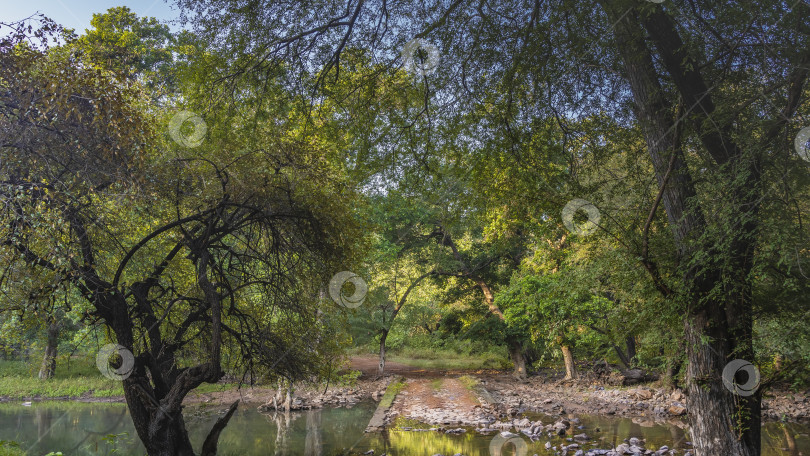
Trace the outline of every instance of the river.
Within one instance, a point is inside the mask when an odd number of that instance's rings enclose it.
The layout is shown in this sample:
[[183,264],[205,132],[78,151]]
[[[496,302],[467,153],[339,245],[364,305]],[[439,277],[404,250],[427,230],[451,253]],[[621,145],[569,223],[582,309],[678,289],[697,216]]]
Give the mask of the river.
[[[253,406],[242,405],[221,435],[219,454],[236,456],[263,455],[323,455],[362,454],[373,449],[376,455],[386,453],[390,456],[430,456],[436,454],[452,455],[458,453],[470,456],[492,456],[499,450],[493,447],[493,435],[487,436],[470,431],[459,435],[449,435],[434,431],[418,432],[393,429],[386,433],[364,434],[364,429],[375,408],[374,402],[364,402],[352,408],[330,408],[293,413],[289,415],[258,413]],[[138,441],[125,404],[42,402],[27,406],[16,403],[0,403],[0,441],[14,441],[30,455],[44,455],[50,452],[61,452],[65,455],[144,455],[143,447]],[[645,420],[609,417],[579,416],[581,429],[571,429],[576,433],[586,433],[593,438],[582,446],[586,450],[594,447],[610,448],[630,437],[646,439],[646,447],[652,449],[665,445],[683,450],[690,447],[680,425]],[[810,426],[790,423],[768,423],[763,428],[763,456],[810,455]],[[208,430],[224,407],[191,406],[186,408],[185,415],[192,441],[198,451]],[[548,438],[533,443],[524,438],[528,456],[552,454],[543,448]],[[541,415],[531,415],[530,419],[540,419],[547,423],[555,420]],[[563,438],[551,439],[553,445],[573,443]],[[399,426],[414,427],[414,423],[398,422]],[[512,445],[507,445],[510,449],[499,454],[511,454]]]

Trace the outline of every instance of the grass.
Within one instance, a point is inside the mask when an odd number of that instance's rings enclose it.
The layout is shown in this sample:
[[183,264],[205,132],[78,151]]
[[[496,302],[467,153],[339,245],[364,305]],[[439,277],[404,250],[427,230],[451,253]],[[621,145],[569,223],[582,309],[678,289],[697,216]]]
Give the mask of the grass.
[[[19,399],[39,398],[88,397],[102,398],[124,396],[122,382],[109,379],[101,375],[94,362],[83,359],[74,359],[70,363],[62,362],[57,364],[56,375],[51,379],[43,381],[37,378],[37,366],[21,361],[0,361],[0,397]],[[229,390],[237,387],[237,384],[203,384],[193,391],[199,393],[208,393]]]
[[419,350],[406,350],[404,353],[392,356],[390,359],[395,362],[425,369],[443,369],[466,370],[495,369],[500,369],[509,368],[509,361],[493,354],[487,354],[480,356],[471,356],[463,355],[453,352],[445,352],[425,351],[424,353]]
[[458,378],[458,382],[459,381],[469,390],[475,392],[479,383],[478,379],[467,375],[463,375]]
[[38,397],[45,398],[76,397],[89,395],[93,397],[110,397],[123,395],[123,390],[121,382],[113,381],[102,376],[94,365],[83,359],[74,359],[69,363],[63,362],[57,365],[56,374],[52,379],[42,381],[37,378],[36,366],[22,361],[0,361],[0,396],[20,399]]
[[24,456],[25,452],[21,449],[18,443],[11,441],[0,440],[0,456]]
[[380,402],[379,407],[386,407],[386,408],[391,406],[396,396],[406,385],[403,379],[400,378],[394,382],[389,385],[387,389]]
[[439,378],[435,379],[434,378],[431,382],[431,385],[434,390],[439,391],[441,388],[443,383],[443,379]]

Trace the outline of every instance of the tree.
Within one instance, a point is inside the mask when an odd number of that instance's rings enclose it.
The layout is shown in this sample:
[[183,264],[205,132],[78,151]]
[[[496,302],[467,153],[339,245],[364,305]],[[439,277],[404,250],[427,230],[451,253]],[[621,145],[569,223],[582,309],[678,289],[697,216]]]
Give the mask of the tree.
[[[182,398],[202,383],[217,383],[227,368],[253,374],[260,372],[292,381],[318,375],[321,358],[335,348],[329,337],[314,337],[328,326],[321,320],[329,310],[320,300],[319,291],[338,267],[351,263],[356,223],[349,208],[354,193],[345,189],[340,167],[318,166],[327,159],[323,149],[289,139],[281,122],[266,122],[248,132],[241,129],[255,114],[255,106],[209,117],[209,143],[195,151],[161,139],[154,130],[157,121],[142,109],[139,84],[117,80],[82,63],[68,48],[38,49],[25,45],[19,35],[8,38],[0,48],[0,199],[0,244],[4,270],[26,267],[48,275],[61,287],[78,292],[91,308],[86,318],[104,324],[113,340],[134,355],[113,367],[123,381],[125,397],[135,428],[149,455],[194,455],[182,415]],[[238,401],[215,423],[202,446],[202,455],[215,455],[218,437],[238,406]]]
[[608,303],[607,299],[586,293],[576,283],[575,275],[566,270],[542,275],[524,274],[515,276],[507,289],[500,293],[496,301],[504,311],[507,322],[527,333],[535,340],[545,340],[558,346],[564,359],[566,379],[578,378],[573,351],[578,341],[583,338],[600,315],[605,313]]
[[[260,65],[281,58],[298,67],[327,67],[338,77],[343,51],[352,47],[377,50],[379,58],[395,67],[402,45],[415,37],[437,42],[442,61],[433,74],[415,75],[425,94],[426,108],[412,117],[439,130],[453,125],[461,113],[477,113],[482,121],[470,137],[432,135],[428,150],[442,150],[437,144],[452,142],[478,152],[478,139],[492,133],[509,145],[515,127],[530,126],[536,119],[555,118],[564,132],[558,140],[567,147],[579,132],[568,129],[570,119],[614,112],[615,122],[632,126],[636,138],[642,138],[658,187],[641,212],[650,216],[640,227],[642,243],[630,248],[669,307],[682,310],[688,360],[687,379],[692,437],[698,455],[723,454],[755,455],[760,453],[760,394],[738,398],[723,385],[721,374],[726,363],[735,358],[753,359],[753,290],[758,272],[772,262],[756,255],[762,242],[764,206],[778,207],[795,214],[798,207],[785,204],[806,185],[788,165],[800,161],[790,153],[796,130],[788,120],[807,105],[808,34],[805,3],[743,1],[738,4],[712,2],[681,9],[679,5],[638,0],[604,1],[585,6],[566,0],[547,2],[510,1],[487,4],[460,1],[410,2],[394,5],[384,2],[330,2],[319,8],[288,8],[286,3],[267,1],[251,9],[238,2],[182,0],[177,3],[190,11],[218,11],[196,19],[197,24],[222,43],[238,42],[245,30],[262,29],[242,50],[264,49],[255,61]],[[658,223],[659,208],[665,213],[672,249],[653,251],[648,240]],[[573,147],[570,174],[575,177],[579,157]]]
[[84,54],[85,61],[131,79],[141,78],[148,87],[154,91],[161,93],[171,92],[176,80],[173,53],[180,50],[176,43],[176,38],[165,24],[152,17],[140,18],[126,6],[109,8],[107,12],[94,14],[91,23],[91,28],[69,44]]

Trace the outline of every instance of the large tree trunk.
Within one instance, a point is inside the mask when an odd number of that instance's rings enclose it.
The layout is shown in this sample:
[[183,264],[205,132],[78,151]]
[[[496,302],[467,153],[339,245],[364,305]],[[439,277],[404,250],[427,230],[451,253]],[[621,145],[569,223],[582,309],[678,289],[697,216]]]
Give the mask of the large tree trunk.
[[49,324],[47,330],[47,341],[42,363],[38,377],[42,380],[51,379],[55,373],[59,333],[60,327],[57,321],[54,319]]
[[[135,365],[128,377],[123,380],[125,397],[135,429],[149,456],[195,456],[182,415],[182,403],[185,395],[204,382],[215,383],[222,378],[221,361],[221,298],[208,277],[209,254],[204,250],[199,256],[197,280],[211,308],[212,325],[210,358],[208,362],[180,370],[173,368],[176,364],[172,351],[166,350],[157,333],[152,334],[153,349],[162,353],[156,357],[149,353],[143,353],[135,358]],[[118,343],[131,350],[134,341],[132,321],[128,313],[125,298],[120,294],[111,293],[97,297],[103,304],[97,304],[97,308],[103,309],[105,319],[115,332]],[[202,456],[214,456],[219,436],[236,410],[238,402],[233,404],[227,413],[217,421],[204,441]],[[142,298],[141,287],[133,286],[136,301]],[[106,285],[101,279],[95,278],[100,285]],[[105,288],[113,288],[107,284]]]
[[[641,258],[657,288],[674,304],[685,303],[687,307],[684,321],[688,361],[687,378],[688,404],[692,438],[697,456],[729,455],[755,456],[760,454],[760,399],[758,393],[747,396],[736,395],[724,386],[721,376],[725,366],[733,357],[753,360],[751,341],[751,290],[748,280],[756,238],[756,227],[758,168],[756,160],[744,155],[734,142],[729,123],[718,124],[711,117],[715,110],[711,93],[700,73],[700,65],[691,58],[670,17],[657,6],[649,13],[640,13],[629,3],[600,1],[610,21],[616,24],[613,31],[635,103],[636,116],[642,129],[660,188],[658,200],[663,202],[674,235],[679,263],[692,267],[683,275],[684,291],[672,291],[662,278],[655,264],[647,255],[645,238]],[[710,240],[698,242],[706,235],[708,224],[696,199],[693,181],[686,166],[680,146],[679,129],[672,117],[675,103],[665,98],[651,52],[645,40],[648,35],[656,45],[663,64],[671,76],[700,141],[718,165],[718,177],[729,181],[727,215],[732,222],[726,230],[724,247],[715,252]],[[645,229],[645,237],[655,210],[654,204]]]
[[574,379],[578,378],[573,355],[571,349],[568,345],[561,345],[561,350],[563,355],[565,367],[566,372],[565,379]]
[[146,397],[137,387],[127,387],[128,380],[125,380],[125,395],[135,429],[149,456],[195,456],[185,425],[181,411],[174,413],[167,411],[152,403]]
[[[735,356],[745,359],[753,359],[751,348],[745,349],[740,343],[734,344],[734,340],[726,327],[717,324],[722,308],[719,304],[688,315],[685,325],[688,359],[687,374],[688,408],[690,412],[691,438],[698,456],[722,454],[745,456],[756,456],[760,455],[761,421],[760,391],[748,396],[736,395],[725,386],[721,376],[729,359],[729,354],[736,348]],[[720,340],[726,343],[712,342]]]

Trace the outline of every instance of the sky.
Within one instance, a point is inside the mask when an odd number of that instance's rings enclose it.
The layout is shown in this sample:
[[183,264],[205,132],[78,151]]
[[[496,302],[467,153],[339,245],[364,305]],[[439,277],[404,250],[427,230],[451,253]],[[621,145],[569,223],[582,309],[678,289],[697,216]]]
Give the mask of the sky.
[[[93,13],[101,13],[112,7],[119,6],[127,6],[140,17],[147,16],[155,17],[162,21],[167,21],[179,18],[179,12],[174,3],[170,5],[164,0],[0,0],[0,22],[10,22],[22,19],[39,12],[44,14],[67,28],[74,28],[77,34],[82,34],[90,25],[90,21]],[[177,26],[169,25],[174,30],[178,30]]]

